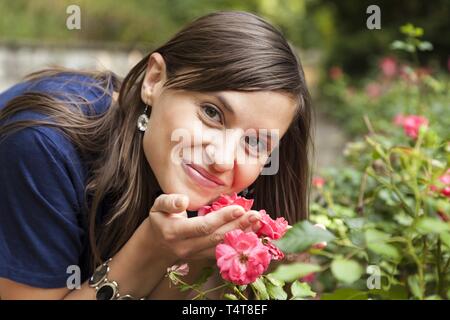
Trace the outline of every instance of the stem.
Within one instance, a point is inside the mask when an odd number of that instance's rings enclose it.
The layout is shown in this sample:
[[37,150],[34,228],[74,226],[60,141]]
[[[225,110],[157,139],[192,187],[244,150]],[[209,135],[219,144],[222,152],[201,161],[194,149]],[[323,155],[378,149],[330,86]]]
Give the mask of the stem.
[[192,299],[195,300],[201,296],[206,296],[206,294],[211,292],[222,288],[227,286],[227,284],[222,284],[222,285],[212,288],[200,293]]
[[415,253],[412,243],[411,239],[408,238],[408,242],[407,243],[408,247],[408,251],[410,255],[411,255],[417,266],[419,275],[419,284],[421,292],[421,297],[419,298],[423,299],[425,295],[425,286],[424,279],[423,268],[422,264],[420,260]]
[[442,240],[438,239],[436,251],[436,265],[438,280],[437,290],[441,297],[444,299],[446,298],[444,290],[445,286],[445,277],[443,277],[443,275],[441,267],[441,253],[442,255],[441,248],[441,241]]
[[236,293],[244,300],[248,300],[247,297],[246,298],[238,288],[234,287],[233,289],[235,293]]
[[367,181],[367,177],[368,175],[367,170],[365,170],[360,187],[358,199],[358,204],[357,206],[359,215],[362,215],[363,211],[364,203],[364,195]]
[[196,286],[190,285],[177,277],[178,276],[175,276],[176,280],[183,285],[188,287],[192,290],[198,293],[199,293],[194,299],[204,294],[204,292],[203,292],[195,287]]

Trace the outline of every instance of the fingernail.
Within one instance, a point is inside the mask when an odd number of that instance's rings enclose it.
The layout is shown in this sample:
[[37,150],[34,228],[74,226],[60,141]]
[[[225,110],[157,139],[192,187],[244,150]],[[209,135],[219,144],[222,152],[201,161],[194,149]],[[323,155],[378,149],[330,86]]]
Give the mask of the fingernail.
[[233,217],[239,217],[243,215],[244,214],[243,210],[237,209],[233,211]]
[[178,198],[175,203],[175,206],[178,207],[182,207],[184,203],[184,199],[182,198]]
[[254,214],[249,217],[249,221],[253,223],[259,221],[259,216],[255,214]]

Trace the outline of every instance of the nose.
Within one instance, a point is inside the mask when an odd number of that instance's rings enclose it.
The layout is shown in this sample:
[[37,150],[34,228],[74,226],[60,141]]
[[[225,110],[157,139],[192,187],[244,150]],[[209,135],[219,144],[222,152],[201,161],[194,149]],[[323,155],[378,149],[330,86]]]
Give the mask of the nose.
[[207,145],[205,149],[205,152],[208,158],[209,163],[215,170],[219,172],[223,172],[231,170],[234,168],[236,157],[237,151],[242,135],[242,130],[236,129],[231,130],[226,130],[225,134],[215,138],[213,142]]

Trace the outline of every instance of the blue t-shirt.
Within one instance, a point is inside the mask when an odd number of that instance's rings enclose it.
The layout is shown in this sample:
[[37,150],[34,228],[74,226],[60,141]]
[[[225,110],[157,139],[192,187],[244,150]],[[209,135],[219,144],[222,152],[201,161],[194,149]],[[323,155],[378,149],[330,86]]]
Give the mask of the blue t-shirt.
[[[73,273],[68,273],[67,268],[72,265],[79,266],[84,272],[87,264],[86,250],[88,245],[87,218],[84,208],[84,195],[88,170],[72,142],[57,129],[46,126],[32,126],[13,133],[0,141],[0,277],[36,287],[47,288],[56,288],[65,287],[67,279]],[[111,96],[92,85],[95,80],[89,77],[70,73],[65,73],[38,81],[21,82],[0,94],[0,110],[11,99],[29,91],[45,93],[55,95],[59,98],[70,100],[72,94],[79,95],[87,99],[89,108],[83,109],[86,114],[103,114],[111,103]],[[21,111],[0,125],[20,120],[45,119],[45,115],[30,111]],[[83,271],[82,282],[87,276]]]

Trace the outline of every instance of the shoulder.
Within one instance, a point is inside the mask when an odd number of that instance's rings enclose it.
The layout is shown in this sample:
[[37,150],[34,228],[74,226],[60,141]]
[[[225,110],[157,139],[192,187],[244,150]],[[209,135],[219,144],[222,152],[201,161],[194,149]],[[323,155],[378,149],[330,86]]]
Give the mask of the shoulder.
[[0,110],[11,99],[26,93],[35,93],[35,92],[47,94],[60,101],[83,105],[87,107],[82,109],[86,114],[91,115],[101,114],[105,112],[111,104],[114,91],[118,89],[119,81],[117,76],[109,72],[99,73],[97,74],[93,73],[69,71],[53,73],[47,76],[44,71],[39,77],[32,78],[17,84],[0,94]]
[[45,199],[46,204],[52,204],[56,207],[63,209],[62,214],[72,212],[81,213],[82,209],[84,192],[84,185],[86,177],[86,169],[74,146],[67,137],[54,128],[39,126],[23,128],[0,138],[0,187],[0,202],[13,208],[16,201],[31,203],[37,198]]

